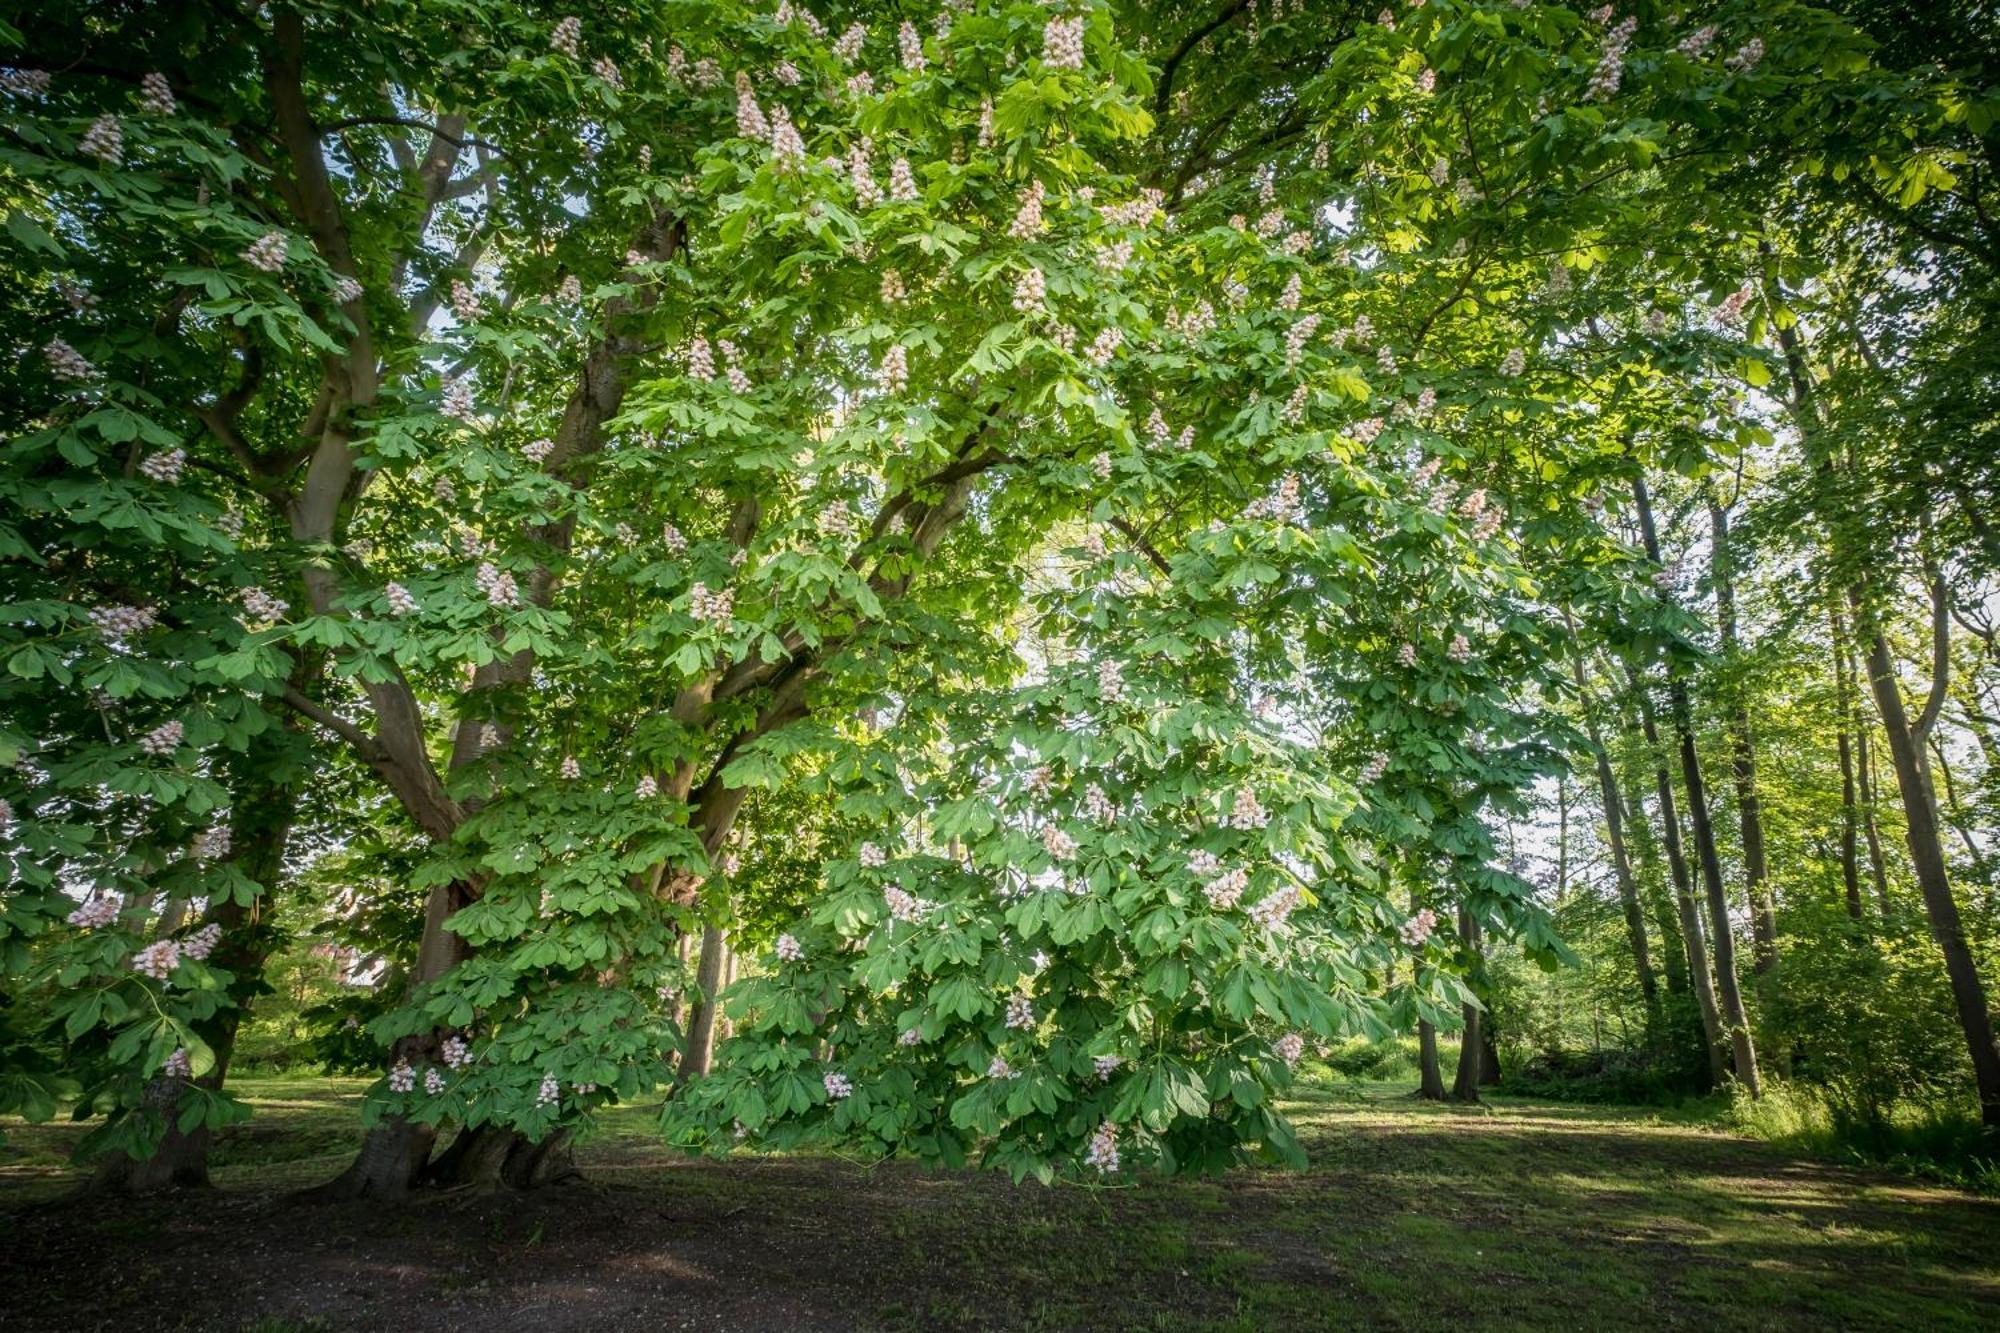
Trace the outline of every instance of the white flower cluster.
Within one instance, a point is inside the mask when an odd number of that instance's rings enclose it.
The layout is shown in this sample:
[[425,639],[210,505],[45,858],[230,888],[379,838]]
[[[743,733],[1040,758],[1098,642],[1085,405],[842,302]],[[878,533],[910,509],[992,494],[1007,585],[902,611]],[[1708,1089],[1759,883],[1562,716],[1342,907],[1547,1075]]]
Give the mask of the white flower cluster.
[[497,607],[510,608],[519,606],[519,589],[513,575],[488,562],[480,565],[475,574],[475,584],[491,604]]
[[1023,313],[1039,312],[1043,309],[1046,296],[1046,282],[1042,269],[1032,266],[1018,278],[1013,292],[1012,305],[1014,310]]
[[207,959],[221,939],[222,929],[221,924],[212,922],[199,929],[179,943],[181,957],[201,961]]
[[139,472],[149,479],[162,484],[173,484],[179,481],[185,469],[187,456],[185,450],[178,446],[148,456],[139,464]]
[[1120,1164],[1116,1127],[1105,1121],[1094,1133],[1088,1147],[1085,1158],[1086,1165],[1108,1174],[1117,1172]]
[[929,912],[932,904],[907,892],[900,885],[890,884],[883,889],[883,897],[893,919],[905,923],[920,923]]
[[1629,16],[1606,34],[1599,62],[1594,70],[1586,89],[1586,96],[1595,100],[1607,100],[1617,93],[1621,84],[1625,54],[1638,22],[1636,16]]
[[1262,829],[1268,826],[1270,817],[1251,788],[1245,786],[1236,795],[1231,812],[1226,822],[1229,827],[1243,831]]
[[912,1047],[922,1043],[922,1031],[918,1028],[912,1027],[900,1032],[898,1039],[898,1044],[907,1047]]
[[391,581],[384,588],[385,599],[391,615],[401,616],[413,614],[418,610],[417,604],[411,594],[399,583]]
[[820,534],[829,538],[845,540],[853,537],[859,529],[859,517],[850,503],[843,499],[836,499],[823,506],[816,519],[816,527]]
[[1297,886],[1287,886],[1260,900],[1249,909],[1249,915],[1258,925],[1268,930],[1274,930],[1285,923],[1292,912],[1299,904],[1301,893]]
[[602,56],[593,62],[592,71],[597,77],[615,91],[622,88],[622,79],[616,63],[609,56]]
[[657,797],[659,790],[657,780],[651,773],[643,775],[635,785],[634,794],[637,799],[648,800]]
[[1084,61],[1083,32],[1085,19],[1081,15],[1070,18],[1052,17],[1045,25],[1043,37],[1044,43],[1042,59],[1052,69],[1082,69]]
[[1046,191],[1042,181],[1033,182],[1022,198],[1019,208],[1007,232],[1012,239],[1025,241],[1031,239],[1044,229],[1043,205]]
[[139,747],[144,754],[159,757],[170,755],[180,746],[184,737],[184,727],[180,721],[169,721],[156,728],[140,740]]
[[190,854],[197,860],[220,860],[229,854],[232,844],[232,834],[228,825],[224,824],[199,832],[190,843]]
[[388,1089],[392,1094],[407,1094],[414,1091],[416,1079],[415,1071],[406,1058],[399,1058],[388,1076]]
[[12,827],[14,820],[13,810],[10,802],[0,798],[0,833],[4,833]]
[[37,69],[0,69],[0,90],[21,97],[38,97],[46,94],[50,86],[51,76],[48,71]]
[[994,115],[991,98],[983,98],[978,124],[977,139],[978,146],[983,150],[992,148],[995,142]]
[[484,313],[484,307],[477,292],[463,280],[453,279],[450,286],[450,301],[455,315],[459,320],[468,322],[480,318]]
[[1462,664],[1468,661],[1471,655],[1470,645],[1464,633],[1455,633],[1447,651],[1447,655],[1452,662]]
[[100,374],[97,368],[61,338],[52,338],[44,345],[44,355],[52,373],[57,379],[72,383],[84,383],[96,380]]
[[1297,424],[1302,420],[1311,395],[1311,389],[1308,384],[1300,383],[1294,389],[1281,412],[1281,419],[1288,424]]
[[550,48],[574,58],[580,57],[581,21],[577,16],[568,16],[559,21],[551,33]]
[[176,110],[176,103],[169,84],[164,75],[157,72],[149,72],[141,78],[141,105],[143,110],[159,116],[172,116]]
[[554,451],[554,442],[543,436],[524,444],[521,451],[524,457],[532,463],[540,464],[546,461]]
[[864,868],[880,868],[886,864],[887,856],[881,847],[871,841],[862,843],[858,852],[858,862]]
[[[849,147],[847,167],[857,206],[863,209],[871,208],[882,200],[882,191],[873,176],[871,155],[873,142],[864,135]],[[887,275],[885,274],[885,300],[890,299],[886,294]]]
[[1010,1080],[1020,1077],[1020,1073],[1011,1067],[1004,1057],[996,1055],[989,1064],[986,1074],[988,1078],[999,1080]]
[[752,384],[738,362],[739,348],[730,340],[725,338],[717,340],[717,347],[722,353],[725,365],[725,377],[732,391],[737,394],[746,395],[752,391]]
[[161,1072],[166,1078],[185,1079],[192,1077],[191,1057],[185,1047],[176,1047],[162,1064]]
[[1057,825],[1050,823],[1043,826],[1041,837],[1046,852],[1054,861],[1067,862],[1074,860],[1077,850],[1077,844]]
[[1032,1028],[1035,1024],[1036,1018],[1031,998],[1023,994],[1014,994],[1007,1000],[1005,1022],[1008,1029],[1021,1030]]
[[1288,371],[1296,369],[1302,357],[1305,346],[1318,330],[1322,321],[1319,314],[1308,314],[1296,322],[1287,332],[1285,343],[1286,367]]
[[72,925],[83,928],[101,928],[114,924],[123,910],[124,902],[123,896],[114,891],[93,895],[68,915],[67,920]]
[[806,160],[806,146],[802,137],[794,125],[787,107],[780,105],[774,107],[771,116],[770,138],[774,163],[782,169],[795,169],[803,166]]
[[891,165],[889,194],[892,201],[900,203],[916,202],[919,197],[911,166],[906,157],[898,157]]
[[1087,788],[1084,801],[1084,813],[1086,818],[1101,825],[1110,825],[1119,818],[1121,811],[1119,805],[1109,800],[1099,785],[1092,783]]
[[1399,646],[1396,657],[1398,664],[1406,668],[1415,666],[1418,659],[1418,650],[1413,642],[1406,641]]
[[1279,304],[1282,309],[1289,312],[1297,310],[1302,298],[1302,277],[1294,272],[1289,278],[1280,298]]
[[1148,188],[1140,192],[1134,199],[1117,204],[1099,206],[1100,215],[1106,225],[1147,227],[1160,212],[1164,199],[1164,192],[1155,188]]
[[172,940],[159,940],[133,954],[131,965],[134,971],[158,981],[167,981],[179,962],[181,951],[179,943]]
[[922,37],[912,22],[905,20],[901,25],[898,32],[899,53],[904,67],[914,73],[921,73],[928,67],[922,48]]
[[98,117],[88,128],[78,143],[79,150],[98,159],[107,165],[117,166],[122,162],[122,129],[115,115],[107,113]]
[[470,383],[461,376],[447,380],[442,392],[441,411],[444,416],[469,423],[475,419],[476,411],[473,389]]
[[441,1051],[441,1055],[446,1065],[454,1069],[464,1067],[471,1062],[471,1054],[468,1046],[462,1036],[454,1033],[443,1040]]
[[1386,771],[1389,761],[1387,754],[1377,753],[1368,762],[1361,771],[1359,780],[1364,785],[1372,784],[1380,780]]
[[1412,948],[1421,948],[1433,932],[1437,923],[1437,917],[1431,909],[1425,908],[1408,918],[1399,929],[1399,934],[1406,945]]
[[1108,1081],[1115,1072],[1123,1063],[1123,1058],[1118,1055],[1112,1054],[1094,1057],[1093,1064],[1095,1076],[1101,1081]]
[[1299,1033],[1288,1033],[1274,1042],[1273,1051],[1289,1066],[1296,1066],[1304,1053],[1304,1039]]
[[867,34],[865,26],[859,23],[853,23],[841,34],[832,47],[833,54],[844,62],[851,63],[861,55]]
[[1217,321],[1213,306],[1208,301],[1202,301],[1185,314],[1170,308],[1164,324],[1169,332],[1191,340],[1199,339],[1214,329]]
[[879,295],[884,304],[896,304],[906,299],[906,291],[903,279],[899,271],[893,268],[884,272],[881,281]]
[[1739,74],[1746,74],[1755,68],[1761,61],[1765,53],[1765,45],[1761,38],[1753,37],[1726,59],[1725,64],[1730,71]]
[[424,1076],[424,1088],[427,1095],[436,1096],[442,1093],[448,1084],[443,1072],[434,1067],[427,1067]]
[[686,357],[687,373],[693,377],[705,381],[712,381],[716,374],[714,356],[708,340],[704,337],[698,335],[691,340]]
[[828,1100],[843,1100],[852,1095],[853,1087],[850,1078],[843,1073],[835,1071],[823,1075],[823,1086]]
[[890,346],[883,356],[877,375],[878,384],[884,392],[892,394],[900,393],[906,388],[908,379],[907,355],[906,350],[901,344]]
[[1107,658],[1099,662],[1096,671],[1096,680],[1099,697],[1106,703],[1116,703],[1125,700],[1125,684],[1122,672],[1122,664],[1115,660]]
[[1499,366],[1499,374],[1508,377],[1518,376],[1524,371],[1526,362],[1526,353],[1524,348],[1517,346],[1509,349]]
[[804,960],[805,952],[799,941],[792,934],[784,933],[779,936],[775,945],[775,953],[780,960],[788,962],[798,962]]
[[260,587],[243,588],[239,594],[248,622],[258,625],[269,625],[282,619],[288,609],[288,604]]
[[538,1089],[535,1105],[537,1109],[555,1106],[560,1100],[560,1084],[553,1072],[545,1072]]
[[689,593],[689,614],[701,623],[727,625],[733,613],[734,590],[726,588],[712,593],[704,583],[697,581],[691,585]]
[[266,233],[242,252],[241,257],[253,267],[268,273],[282,272],[286,262],[288,241],[285,232],[275,230]]
[[88,616],[93,628],[106,639],[124,638],[144,633],[156,623],[156,613],[152,608],[117,605],[106,605],[93,608],[89,611]]
[[1212,908],[1218,911],[1227,911],[1234,907],[1248,888],[1248,873],[1239,867],[1222,872],[1218,869],[1203,887],[1204,896]]
[[1717,28],[1711,24],[1700,27],[1677,44],[1676,50],[1681,54],[1691,59],[1700,59],[1711,46],[1717,34]]
[[1086,359],[1091,365],[1100,369],[1107,366],[1123,343],[1124,335],[1123,329],[1115,325],[1104,328],[1093,341],[1085,353]]
[[1715,315],[1720,322],[1727,324],[1734,324],[1741,320],[1744,311],[1753,295],[1751,289],[1747,284],[1728,296],[1715,307]]
[[1265,519],[1280,523],[1298,522],[1303,519],[1303,508],[1300,498],[1300,478],[1296,472],[1287,472],[1273,494],[1255,500],[1244,510],[1244,517],[1250,519]]
[[668,523],[663,526],[662,535],[662,543],[672,553],[677,555],[685,553],[688,547],[687,539],[673,523]]

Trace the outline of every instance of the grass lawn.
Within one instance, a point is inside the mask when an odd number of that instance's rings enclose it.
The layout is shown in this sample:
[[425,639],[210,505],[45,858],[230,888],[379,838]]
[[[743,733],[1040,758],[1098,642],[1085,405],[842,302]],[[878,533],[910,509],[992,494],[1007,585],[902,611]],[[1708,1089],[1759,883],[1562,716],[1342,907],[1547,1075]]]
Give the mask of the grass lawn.
[[998,1177],[792,1156],[692,1163],[661,1150],[642,1110],[618,1114],[578,1152],[588,1182],[532,1195],[432,1195],[403,1208],[301,1205],[287,1191],[331,1176],[354,1140],[360,1080],[243,1078],[258,1118],[225,1133],[216,1152],[218,1192],[188,1201],[64,1203],[63,1154],[79,1128],[9,1124],[0,1159],[0,1269],[9,1275],[4,1329],[249,1330],[926,1329],[1620,1328],[2000,1328],[2000,1202],[1789,1156],[1773,1148],[1633,1111],[1502,1099],[1475,1110],[1417,1104],[1399,1087],[1313,1087],[1294,1109],[1315,1164],[1309,1172],[1246,1171],[1218,1181],[1130,1181],[1115,1189],[1015,1187]]

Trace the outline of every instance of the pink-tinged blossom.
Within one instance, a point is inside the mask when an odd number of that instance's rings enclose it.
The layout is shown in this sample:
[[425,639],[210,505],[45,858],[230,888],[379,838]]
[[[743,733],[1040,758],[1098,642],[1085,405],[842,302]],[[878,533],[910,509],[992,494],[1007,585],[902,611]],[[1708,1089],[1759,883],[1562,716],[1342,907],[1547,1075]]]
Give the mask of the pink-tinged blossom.
[[133,954],[131,965],[134,971],[158,981],[166,982],[180,961],[180,944],[172,940],[159,940]]
[[1296,1066],[1304,1053],[1304,1041],[1301,1035],[1296,1033],[1288,1033],[1274,1042],[1273,1051],[1289,1066]]
[[891,165],[889,194],[892,201],[899,203],[910,203],[917,202],[919,197],[911,166],[906,157],[898,157]]
[[1086,791],[1084,804],[1085,817],[1093,822],[1103,825],[1114,823],[1120,815],[1120,807],[1109,799],[1100,787],[1094,783],[1089,785]]
[[920,923],[928,913],[931,904],[909,893],[899,885],[891,884],[883,888],[883,898],[892,918],[897,921],[911,924]]
[[1414,643],[1406,641],[1399,646],[1396,656],[1398,664],[1406,668],[1414,667],[1418,659],[1418,651]]
[[898,394],[906,388],[908,379],[907,352],[902,345],[892,345],[885,352],[877,372],[877,383],[885,393]]
[[1421,72],[1416,81],[1417,90],[1425,95],[1435,92],[1437,77],[1435,70],[1427,66]]
[[540,464],[546,461],[554,451],[554,442],[543,436],[523,445],[521,451],[524,457],[531,463]]
[[537,1109],[544,1109],[556,1106],[560,1099],[561,1093],[560,1082],[551,1071],[545,1074],[539,1085],[535,1105]]
[[647,774],[641,777],[635,786],[634,794],[637,799],[651,799],[658,796],[658,786],[657,781],[653,775]]
[[676,555],[684,554],[688,547],[687,539],[673,523],[668,523],[663,526],[662,535],[662,542],[669,552]]
[[[857,206],[866,210],[881,202],[884,194],[874,178],[871,159],[872,141],[864,135],[849,147],[847,169]],[[885,274],[885,294],[887,278]]]
[[1084,19],[1081,15],[1070,18],[1053,17],[1045,24],[1043,37],[1044,43],[1042,59],[1048,67],[1058,69],[1079,69],[1083,67],[1085,55],[1083,41]]
[[1399,934],[1406,945],[1414,949],[1422,947],[1436,928],[1437,916],[1430,908],[1425,908],[1408,918],[1399,929]]
[[1452,662],[1463,664],[1469,660],[1471,653],[1469,642],[1463,633],[1455,633],[1446,653]]
[[592,69],[595,76],[615,91],[622,89],[622,79],[617,64],[608,56],[602,56],[593,62]]
[[1116,1127],[1108,1121],[1099,1126],[1093,1135],[1086,1153],[1085,1162],[1087,1166],[1108,1174],[1117,1172],[1120,1164]]
[[77,144],[81,152],[96,157],[105,165],[116,166],[122,162],[122,129],[115,115],[107,113],[98,117],[88,128]]
[[779,936],[775,945],[776,956],[781,960],[787,962],[799,962],[805,958],[805,951],[799,941],[792,934],[784,933]]
[[1379,781],[1386,771],[1389,762],[1388,755],[1378,753],[1371,758],[1360,774],[1360,782],[1364,785],[1371,785]]
[[1248,909],[1250,917],[1260,926],[1268,930],[1274,930],[1285,923],[1299,904],[1302,895],[1298,887],[1289,885],[1260,900]]
[[87,614],[94,629],[108,641],[137,636],[152,628],[156,621],[156,612],[153,608],[116,605],[106,605],[93,608]]
[[733,614],[734,590],[726,588],[712,593],[703,582],[696,582],[691,585],[689,593],[689,614],[699,622],[726,627]]
[[712,88],[721,84],[723,77],[719,62],[712,57],[703,57],[695,62],[691,72],[691,82],[698,88]]
[[1715,25],[1704,25],[1690,34],[1679,43],[1676,48],[1679,53],[1691,59],[1700,59],[1709,49],[1718,33]]
[[1755,69],[1765,55],[1765,45],[1761,38],[1753,37],[1725,60],[1726,67],[1733,73],[1746,74]]
[[1122,664],[1113,659],[1104,659],[1097,665],[1096,674],[1098,694],[1105,703],[1116,703],[1125,700],[1125,684],[1122,672]]
[[1077,844],[1058,826],[1052,823],[1043,826],[1041,837],[1046,853],[1056,862],[1068,862],[1074,860],[1077,850]]
[[1053,775],[1049,766],[1045,764],[1031,769],[1025,776],[1023,782],[1024,790],[1029,794],[1039,798],[1048,796],[1053,789]]
[[444,1039],[441,1050],[441,1056],[448,1067],[458,1069],[471,1063],[472,1057],[467,1043],[460,1034],[452,1034]]
[[288,609],[288,604],[261,588],[249,587],[241,590],[239,596],[248,622],[257,625],[269,625],[283,618]]
[[1114,1054],[1094,1056],[1093,1064],[1095,1075],[1101,1081],[1108,1081],[1116,1071],[1123,1063],[1123,1057]]
[[1020,1077],[1020,1073],[1011,1067],[1004,1057],[997,1055],[992,1059],[986,1072],[988,1078],[999,1080],[1010,1080]]
[[1593,73],[1586,90],[1586,95],[1594,100],[1607,100],[1618,92],[1622,80],[1624,57],[1638,22],[1636,17],[1629,16],[1606,34],[1599,62]]
[[268,273],[282,272],[287,259],[288,239],[284,232],[275,230],[266,233],[242,252],[241,257],[253,267]]
[[475,584],[493,606],[504,608],[513,608],[519,605],[519,589],[513,575],[488,562],[480,564],[475,574]]
[[427,1067],[424,1074],[424,1088],[427,1095],[436,1096],[442,1093],[445,1089],[447,1082],[445,1075],[435,1067]]
[[453,279],[450,286],[450,301],[456,318],[462,322],[469,322],[479,319],[484,313],[483,303],[475,289],[461,279]]
[[1752,296],[1751,288],[1747,284],[1725,298],[1715,309],[1715,314],[1718,320],[1726,324],[1734,324],[1741,320],[1744,311]]
[[574,59],[580,56],[581,20],[575,16],[568,16],[559,21],[551,33],[550,48]]
[[789,111],[781,105],[772,110],[770,137],[774,164],[783,169],[794,169],[803,166],[806,160],[806,145],[791,119]]
[[913,23],[905,20],[898,30],[898,42],[900,58],[905,68],[914,73],[922,73],[927,67],[927,61],[923,53],[921,36]]
[[44,346],[44,355],[51,372],[57,379],[71,383],[85,383],[97,380],[101,376],[97,368],[61,338],[51,338]]
[[978,146],[983,150],[992,148],[995,142],[994,115],[991,98],[983,98],[978,122],[977,139]]
[[48,71],[37,69],[0,69],[0,89],[16,96],[27,97],[40,97],[46,94],[51,84],[51,76]]
[[123,896],[115,892],[106,892],[94,895],[70,913],[67,918],[69,924],[82,928],[101,928],[115,924],[124,907]]
[[1035,1024],[1036,1018],[1031,998],[1025,995],[1016,994],[1009,997],[1006,1006],[1005,1022],[1008,1029],[1021,1030],[1032,1028]]
[[221,924],[210,922],[180,941],[180,957],[199,961],[206,960],[220,941],[222,930]]
[[1520,375],[1525,370],[1526,354],[1522,347],[1516,346],[1507,351],[1499,366],[1499,372],[1502,376],[1513,377]]
[[388,1076],[388,1088],[391,1093],[400,1095],[411,1093],[415,1087],[416,1077],[415,1070],[405,1058],[399,1058]]
[[164,75],[158,72],[150,72],[141,78],[141,107],[147,112],[161,116],[172,116],[176,110],[176,103],[170,86]]
[[742,867],[741,855],[732,851],[724,855],[720,866],[725,877],[733,878],[740,874]]
[[567,781],[577,781],[581,776],[580,764],[574,756],[565,756],[561,762],[559,769],[560,776]]
[[447,381],[443,389],[440,409],[443,415],[449,418],[465,422],[474,421],[476,414],[474,393],[470,382],[461,376]]
[[697,335],[691,342],[685,359],[687,373],[694,378],[705,381],[711,381],[715,378],[716,370],[713,352],[707,339]]
[[858,858],[860,865],[865,868],[879,868],[886,864],[887,857],[882,848],[872,842],[864,842],[859,849]]
[[1228,911],[1236,905],[1248,887],[1248,874],[1239,867],[1220,874],[1204,885],[1203,893],[1210,906],[1216,911]]
[[1306,346],[1321,324],[1321,317],[1317,314],[1308,314],[1296,322],[1287,333],[1285,343],[1285,359],[1287,370],[1296,370]]
[[1043,183],[1038,180],[1033,182],[1023,196],[1020,206],[1009,228],[1008,234],[1012,239],[1025,241],[1031,239],[1044,228],[1043,208],[1045,189]]
[[1113,462],[1111,454],[1106,451],[1098,451],[1090,461],[1090,466],[1093,473],[1100,481],[1110,481],[1113,470]]
[[851,1096],[853,1091],[852,1083],[849,1077],[843,1073],[835,1071],[823,1075],[823,1086],[828,1100],[842,1100]]
[[174,1079],[188,1079],[193,1075],[190,1055],[185,1047],[176,1047],[163,1063],[161,1067],[162,1076]]
[[897,1044],[907,1047],[911,1047],[921,1044],[923,1036],[919,1028],[914,1027],[903,1030],[899,1035]]
[[1237,793],[1227,822],[1230,827],[1243,831],[1263,829],[1268,826],[1270,817],[1251,788],[1245,786]]
[[867,33],[866,29],[861,23],[853,23],[846,29],[832,47],[833,54],[843,62],[852,63],[860,56]]
[[875,86],[872,74],[865,70],[848,77],[845,87],[846,94],[849,100],[858,102],[875,95]]
[[574,304],[581,302],[583,294],[579,278],[573,274],[565,276],[558,288],[557,296],[558,300],[565,303]]
[[1043,310],[1046,296],[1046,281],[1042,270],[1037,267],[1029,269],[1018,277],[1012,296],[1012,308],[1021,313],[1034,313]]
[[179,481],[185,469],[187,457],[185,450],[179,447],[173,447],[150,455],[139,463],[139,472],[150,480],[163,484],[173,484]]
[[903,279],[899,271],[894,269],[884,271],[879,290],[880,299],[886,304],[895,304],[904,300],[907,295]]
[[157,757],[170,756],[182,744],[184,737],[184,726],[178,720],[164,723],[150,732],[139,741],[139,748],[145,754]]
[[385,601],[391,614],[397,616],[413,615],[418,609],[417,604],[412,596],[401,584],[391,581],[384,588]]
[[0,798],[0,834],[4,834],[12,828],[14,821],[14,813],[10,802]]

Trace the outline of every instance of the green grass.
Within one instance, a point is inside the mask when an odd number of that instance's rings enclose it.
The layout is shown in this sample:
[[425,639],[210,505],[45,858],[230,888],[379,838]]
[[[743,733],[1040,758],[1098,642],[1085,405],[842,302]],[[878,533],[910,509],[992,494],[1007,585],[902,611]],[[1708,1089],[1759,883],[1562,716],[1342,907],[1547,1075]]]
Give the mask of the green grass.
[[[1110,1188],[1012,1186],[989,1173],[954,1174],[797,1156],[691,1163],[660,1148],[643,1107],[616,1112],[578,1152],[588,1185],[531,1196],[433,1198],[405,1208],[306,1209],[276,1194],[332,1175],[354,1140],[357,1079],[244,1079],[257,1119],[222,1136],[208,1218],[167,1202],[37,1210],[29,1227],[0,1221],[0,1265],[50,1276],[27,1292],[23,1327],[144,1327],[162,1286],[195,1285],[220,1236],[251,1235],[264,1259],[249,1293],[173,1327],[277,1330],[541,1328],[547,1291],[561,1291],[574,1326],[654,1326],[1244,1330],[1322,1328],[1600,1329],[1605,1327],[1974,1329],[2000,1326],[2000,1203],[1920,1182],[1807,1159],[1673,1115],[1502,1098],[1477,1109],[1415,1103],[1402,1085],[1327,1078],[1291,1106],[1314,1161],[1310,1171],[1247,1170],[1219,1180],[1122,1180]],[[62,1155],[80,1126],[10,1127],[0,1166],[0,1215],[62,1191]],[[45,1249],[70,1242],[136,1276],[109,1289],[91,1279],[72,1289]]]

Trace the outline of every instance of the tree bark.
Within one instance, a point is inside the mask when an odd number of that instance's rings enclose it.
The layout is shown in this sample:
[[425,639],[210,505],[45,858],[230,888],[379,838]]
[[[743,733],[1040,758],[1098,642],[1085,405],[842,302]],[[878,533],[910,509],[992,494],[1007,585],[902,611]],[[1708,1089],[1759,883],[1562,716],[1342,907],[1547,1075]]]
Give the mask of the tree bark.
[[[1463,1031],[1452,1094],[1455,1101],[1478,1103],[1484,1063],[1484,1043],[1482,1033],[1483,1010],[1478,1003],[1468,1001],[1462,1005]],[[1461,906],[1458,913],[1460,938],[1469,958],[1468,985],[1475,985],[1481,970],[1479,924],[1468,907]]]
[[[1734,1076],[1754,1097],[1762,1091],[1753,1040],[1738,983],[1727,898],[1711,821],[1707,795],[1693,728],[1692,711],[1684,679],[1669,664],[1668,681],[1670,716],[1675,730],[1683,779],[1687,793],[1689,821],[1708,902],[1716,989],[1730,1047]],[[1635,473],[1633,484],[1634,498],[1647,555],[1656,564],[1663,564],[1644,475]]]
[[1858,868],[1858,816],[1854,762],[1849,725],[1853,714],[1852,682],[1846,667],[1845,633],[1837,606],[1832,613],[1837,722],[1836,747],[1842,779],[1842,813],[1841,854],[1846,906],[1851,919],[1859,921],[1864,915]]
[[679,1081],[683,1083],[705,1075],[710,1071],[716,1011],[716,1000],[720,987],[725,944],[722,930],[714,925],[703,929],[696,979],[696,989],[679,1067]]
[[[1756,773],[1754,737],[1741,679],[1731,678],[1727,714],[1732,753],[1732,774],[1739,812],[1741,840],[1753,934],[1753,968],[1768,1002],[1769,977],[1778,960],[1775,914],[1770,889]],[[1719,636],[1726,666],[1735,667],[1741,662],[1728,510],[1711,500],[1709,506],[1712,540],[1712,577],[1715,585]]]
[[1427,1020],[1420,1020],[1418,1026],[1420,1049],[1420,1086],[1416,1095],[1421,1099],[1441,1101],[1446,1097],[1445,1088],[1441,1075],[1437,1038],[1435,1027]]

